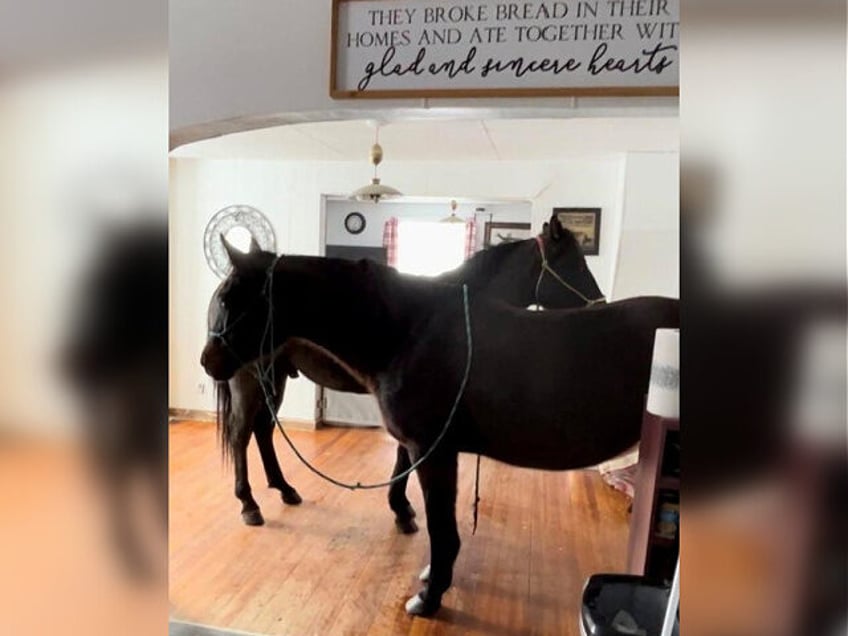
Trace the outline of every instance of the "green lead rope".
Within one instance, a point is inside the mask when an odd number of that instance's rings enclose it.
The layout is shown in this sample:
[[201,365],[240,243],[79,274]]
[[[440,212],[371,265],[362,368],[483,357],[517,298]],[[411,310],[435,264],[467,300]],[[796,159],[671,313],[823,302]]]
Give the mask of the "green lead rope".
[[[279,421],[273,401],[273,397],[267,388],[267,382],[273,371],[273,360],[269,362],[267,368],[263,370],[258,360],[255,365],[260,379],[259,383],[264,395],[266,405],[275,423],[289,446],[300,461],[316,475],[337,486],[351,490],[382,488],[388,486],[406,477],[431,456],[446,434],[455,415],[469,379],[472,360],[472,338],[467,284],[462,286],[467,350],[467,357],[464,374],[457,394],[447,419],[440,433],[430,448],[406,470],[387,481],[369,484],[342,482],[328,475],[311,464],[298,450]],[[265,332],[266,337],[273,332],[273,301],[270,297],[270,292],[273,288],[273,268],[269,271],[269,312]],[[476,503],[475,501],[474,524],[476,531],[477,516]],[[478,457],[478,479],[479,477],[479,455]],[[274,347],[271,341],[269,349]]]
[[478,523],[478,506],[480,501],[479,492],[480,465],[481,461],[481,457],[478,453],[476,461],[475,482],[475,494],[473,508],[473,522],[472,535],[475,535]]

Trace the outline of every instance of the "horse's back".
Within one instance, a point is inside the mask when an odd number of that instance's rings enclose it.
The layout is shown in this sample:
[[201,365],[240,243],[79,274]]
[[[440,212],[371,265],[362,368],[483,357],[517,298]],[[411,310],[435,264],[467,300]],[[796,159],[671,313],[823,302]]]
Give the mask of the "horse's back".
[[647,390],[655,329],[679,326],[678,301],[664,298],[637,298],[578,311],[518,312],[494,306],[477,305],[473,370],[466,405],[474,437],[486,453],[507,462],[544,468],[565,469],[594,464],[621,452],[638,440],[644,397]]

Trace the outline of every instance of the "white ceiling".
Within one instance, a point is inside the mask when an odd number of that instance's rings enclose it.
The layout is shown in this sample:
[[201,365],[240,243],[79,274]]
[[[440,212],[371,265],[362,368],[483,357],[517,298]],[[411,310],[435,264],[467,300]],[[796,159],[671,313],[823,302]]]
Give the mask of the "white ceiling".
[[[679,150],[679,121],[677,117],[635,117],[627,118],[510,119],[423,120],[394,122],[380,126],[379,137],[387,161],[473,161],[546,160],[603,155],[631,151],[655,152]],[[231,134],[178,147],[170,156],[212,159],[247,159],[289,161],[365,161],[374,140],[376,124],[369,120],[341,121],[293,124]]]

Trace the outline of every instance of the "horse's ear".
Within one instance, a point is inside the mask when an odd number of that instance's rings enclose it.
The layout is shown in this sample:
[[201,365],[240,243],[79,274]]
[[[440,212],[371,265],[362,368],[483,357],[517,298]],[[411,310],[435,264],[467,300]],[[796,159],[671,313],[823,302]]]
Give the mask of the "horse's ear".
[[231,263],[235,269],[239,269],[243,267],[246,261],[247,254],[242,252],[230,244],[226,239],[222,233],[220,237],[222,243]]
[[254,253],[261,252],[262,248],[257,241],[254,236],[251,235],[250,245],[249,249],[249,253]]
[[549,224],[548,222],[544,222],[543,224],[541,233],[544,234],[548,234]]
[[550,224],[546,224],[548,227],[548,234],[552,240],[557,241],[562,237],[563,233],[563,227],[557,215],[553,214],[549,223]]

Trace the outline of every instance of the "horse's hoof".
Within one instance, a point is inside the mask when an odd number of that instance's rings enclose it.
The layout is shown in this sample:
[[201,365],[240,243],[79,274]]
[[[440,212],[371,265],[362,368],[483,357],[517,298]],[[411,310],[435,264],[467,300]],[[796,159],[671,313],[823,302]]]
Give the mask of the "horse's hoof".
[[299,494],[294,488],[290,490],[281,492],[281,497],[283,502],[289,505],[298,505],[302,503],[302,499]]
[[431,569],[431,565],[429,564],[419,573],[419,580],[423,582],[429,582]]
[[258,510],[253,510],[242,512],[242,517],[243,521],[246,525],[253,526],[260,526],[264,524],[264,519],[262,515],[260,510],[256,509]]
[[398,529],[402,534],[412,534],[417,533],[419,528],[413,518],[407,519],[396,519],[395,522]]
[[437,612],[440,606],[440,603],[434,603],[426,601],[420,594],[416,594],[406,602],[405,607],[407,613],[413,616],[419,616],[426,617],[431,616]]

